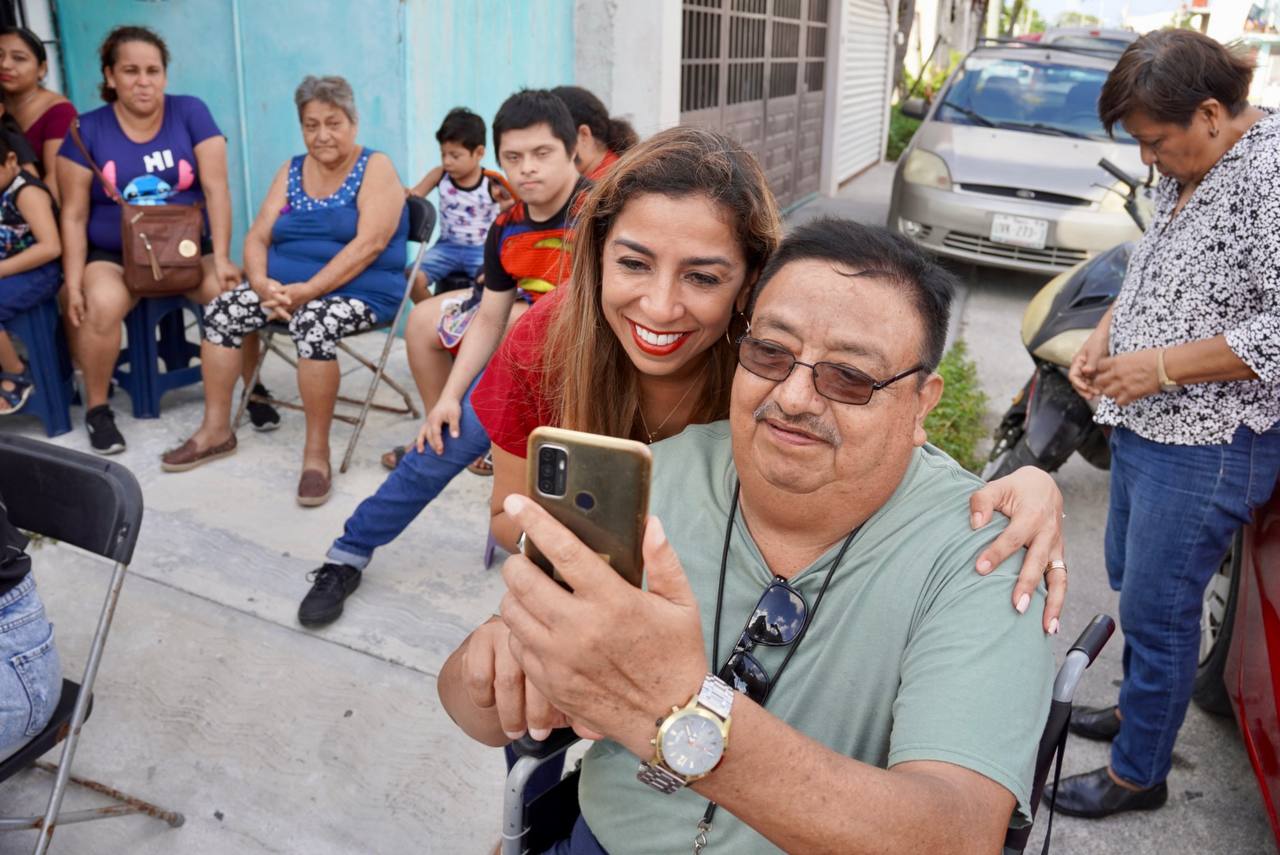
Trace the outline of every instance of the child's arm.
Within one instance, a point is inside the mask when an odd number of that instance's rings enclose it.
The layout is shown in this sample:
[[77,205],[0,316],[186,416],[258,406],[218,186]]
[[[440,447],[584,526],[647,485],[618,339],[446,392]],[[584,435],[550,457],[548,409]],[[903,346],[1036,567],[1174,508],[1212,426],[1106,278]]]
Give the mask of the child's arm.
[[437,166],[432,169],[415,185],[410,190],[411,195],[424,196],[436,187],[442,179],[444,173],[442,166]]
[[0,277],[5,277],[32,270],[61,256],[61,243],[50,195],[43,192],[19,192],[15,202],[21,215],[31,228],[37,242],[22,252],[0,261]]

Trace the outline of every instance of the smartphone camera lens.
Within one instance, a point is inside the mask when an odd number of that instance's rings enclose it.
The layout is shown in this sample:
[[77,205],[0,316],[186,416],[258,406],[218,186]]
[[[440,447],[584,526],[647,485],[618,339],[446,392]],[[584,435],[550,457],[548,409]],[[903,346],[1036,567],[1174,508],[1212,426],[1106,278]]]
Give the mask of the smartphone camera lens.
[[567,473],[567,454],[564,449],[552,446],[543,446],[538,452],[537,488],[540,492],[549,496],[562,496],[566,493]]

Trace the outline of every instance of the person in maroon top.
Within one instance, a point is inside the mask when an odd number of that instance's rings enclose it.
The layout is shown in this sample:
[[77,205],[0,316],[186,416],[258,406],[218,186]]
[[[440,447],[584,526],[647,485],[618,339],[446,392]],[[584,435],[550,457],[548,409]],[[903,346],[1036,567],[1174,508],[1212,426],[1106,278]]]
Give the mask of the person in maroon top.
[[609,116],[607,108],[593,93],[583,87],[573,86],[560,86],[551,91],[567,106],[577,128],[577,142],[575,160],[579,172],[593,182],[601,180],[613,167],[624,153],[638,143],[638,135],[629,122]]
[[16,120],[37,157],[38,171],[56,202],[60,200],[55,163],[59,147],[77,113],[75,107],[62,95],[44,88],[43,80],[48,71],[46,50],[38,35],[23,27],[11,26],[0,29],[0,88],[3,92],[4,111]]

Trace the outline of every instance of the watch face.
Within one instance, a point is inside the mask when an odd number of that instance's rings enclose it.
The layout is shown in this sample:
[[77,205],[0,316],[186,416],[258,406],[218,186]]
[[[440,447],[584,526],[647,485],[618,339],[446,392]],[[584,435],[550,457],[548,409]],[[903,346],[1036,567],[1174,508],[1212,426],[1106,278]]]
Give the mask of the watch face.
[[723,754],[724,744],[719,726],[707,717],[692,712],[681,716],[672,721],[662,738],[662,759],[670,769],[680,775],[688,777],[704,775],[714,768]]

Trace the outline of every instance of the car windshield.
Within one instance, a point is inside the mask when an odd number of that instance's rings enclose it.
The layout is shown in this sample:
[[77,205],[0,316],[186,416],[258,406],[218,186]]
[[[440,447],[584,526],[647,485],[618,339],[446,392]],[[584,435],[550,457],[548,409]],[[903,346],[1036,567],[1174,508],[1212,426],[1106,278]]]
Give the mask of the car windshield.
[[[1097,113],[1097,101],[1107,74],[1105,70],[1017,58],[972,56],[967,59],[946,90],[936,117],[938,121],[1027,131],[1049,135],[1108,140]],[[1118,125],[1116,141],[1137,144]]]

